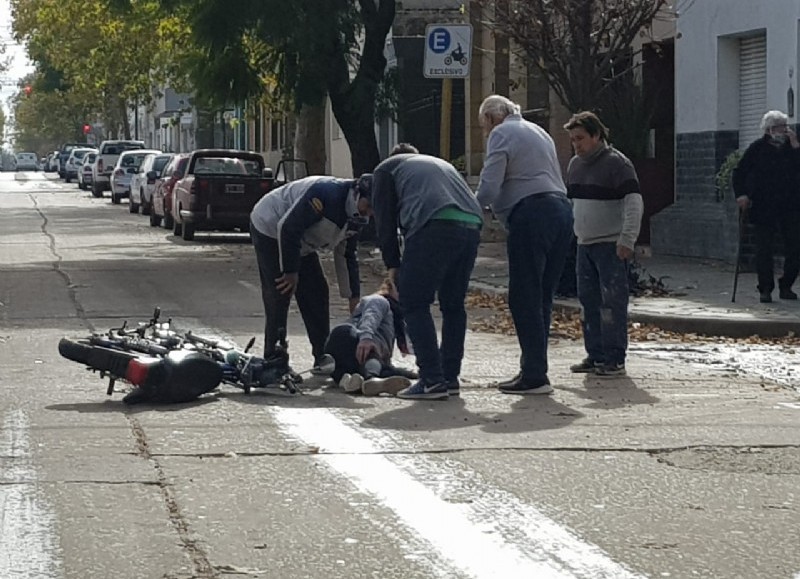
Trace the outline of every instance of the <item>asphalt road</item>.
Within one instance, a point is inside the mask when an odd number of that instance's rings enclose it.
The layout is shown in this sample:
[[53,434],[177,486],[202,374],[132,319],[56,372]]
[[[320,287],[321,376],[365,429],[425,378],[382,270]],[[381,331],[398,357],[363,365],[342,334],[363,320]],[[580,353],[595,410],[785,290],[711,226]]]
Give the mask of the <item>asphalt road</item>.
[[[800,575],[800,405],[796,391],[758,376],[732,372],[723,366],[631,353],[628,378],[603,382],[569,375],[568,365],[583,356],[580,344],[567,341],[551,345],[553,397],[517,398],[497,394],[487,384],[515,373],[518,353],[514,337],[469,333],[462,399],[415,404],[390,398],[355,398],[313,382],[299,398],[239,391],[226,386],[191,405],[125,408],[118,393],[107,398],[103,380],[57,355],[58,338],[147,319],[156,304],[179,326],[226,336],[243,343],[263,330],[257,270],[246,236],[198,233],[196,242],[185,242],[149,225],[146,219],[39,172],[0,175],[0,579],[214,578],[574,578],[685,577],[797,579]],[[293,312],[289,339],[295,367],[307,366],[311,357],[297,312]],[[333,316],[345,317],[345,302],[335,297]],[[378,281],[365,271],[365,287]]]

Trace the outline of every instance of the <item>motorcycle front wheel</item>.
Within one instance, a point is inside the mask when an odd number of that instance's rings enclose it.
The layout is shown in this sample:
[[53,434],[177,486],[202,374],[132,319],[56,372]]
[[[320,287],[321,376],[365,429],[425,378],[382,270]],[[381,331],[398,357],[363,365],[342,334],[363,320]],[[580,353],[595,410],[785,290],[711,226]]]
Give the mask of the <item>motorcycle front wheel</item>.
[[64,357],[72,361],[87,365],[92,347],[87,340],[72,340],[68,338],[62,338],[59,342],[58,346],[59,354]]

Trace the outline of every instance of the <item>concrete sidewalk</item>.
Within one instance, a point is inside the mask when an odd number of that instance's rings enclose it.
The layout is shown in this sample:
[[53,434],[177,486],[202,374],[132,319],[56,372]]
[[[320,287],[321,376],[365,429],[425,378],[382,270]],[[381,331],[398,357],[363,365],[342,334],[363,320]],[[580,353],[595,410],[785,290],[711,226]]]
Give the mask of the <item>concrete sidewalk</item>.
[[[712,260],[665,256],[637,255],[636,260],[644,270],[643,274],[662,280],[671,295],[664,297],[644,297],[632,298],[630,308],[631,321],[650,323],[666,330],[688,333],[742,337],[757,335],[764,337],[785,336],[791,332],[800,336],[800,301],[788,301],[777,299],[777,288],[773,293],[774,303],[760,304],[755,273],[740,273],[735,304],[731,302],[734,276],[734,266]],[[508,276],[505,242],[482,242],[472,278],[472,288],[493,292],[507,292]],[[557,306],[570,309],[580,309],[577,299],[556,299]]]

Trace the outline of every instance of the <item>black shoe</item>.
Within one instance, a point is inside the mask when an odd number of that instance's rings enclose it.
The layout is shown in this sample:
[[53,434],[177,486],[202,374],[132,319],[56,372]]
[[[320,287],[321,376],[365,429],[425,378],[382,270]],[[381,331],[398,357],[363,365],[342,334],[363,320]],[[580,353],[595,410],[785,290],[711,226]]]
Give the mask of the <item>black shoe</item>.
[[771,303],[772,299],[771,292],[760,292],[760,302],[763,303]]
[[506,394],[529,395],[542,395],[551,394],[553,390],[548,378],[534,382],[524,380],[521,376],[515,381],[509,381],[498,386],[499,391]]
[[798,300],[798,293],[793,292],[790,288],[786,287],[779,289],[779,295],[780,299],[787,300]]
[[595,373],[603,364],[592,359],[588,357],[578,363],[570,366],[570,371],[573,373]]
[[520,381],[521,377],[521,372],[518,372],[516,375],[509,379],[504,381],[498,382],[496,385],[498,389],[515,384]]
[[460,382],[458,378],[451,380],[446,380],[448,395],[451,396],[456,396],[456,397],[460,396]]

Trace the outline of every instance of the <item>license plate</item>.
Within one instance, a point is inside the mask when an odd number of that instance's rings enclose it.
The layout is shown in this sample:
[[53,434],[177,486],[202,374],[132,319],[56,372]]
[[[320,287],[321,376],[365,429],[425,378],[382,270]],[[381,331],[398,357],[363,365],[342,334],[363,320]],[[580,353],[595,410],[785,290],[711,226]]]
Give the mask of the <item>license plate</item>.
[[245,192],[245,188],[244,184],[225,184],[225,193],[234,194],[242,194]]

